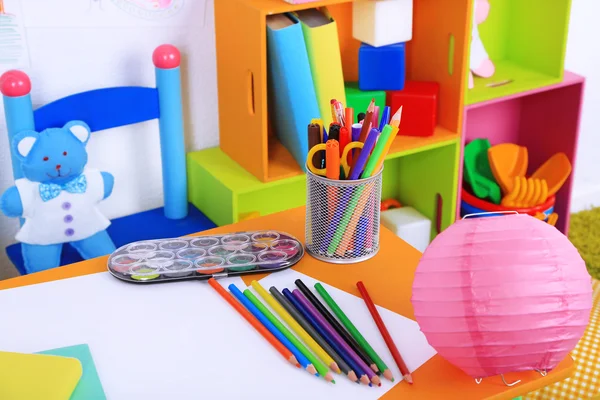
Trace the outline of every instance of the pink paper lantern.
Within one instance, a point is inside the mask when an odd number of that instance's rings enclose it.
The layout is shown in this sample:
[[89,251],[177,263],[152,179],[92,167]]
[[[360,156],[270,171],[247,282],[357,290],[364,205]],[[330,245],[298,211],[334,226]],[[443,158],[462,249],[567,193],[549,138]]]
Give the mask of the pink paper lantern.
[[550,371],[573,350],[587,327],[592,304],[592,283],[584,262],[576,249],[564,235],[555,228],[531,216],[511,215],[460,220],[440,234],[426,250],[417,268],[413,285],[412,302],[416,319],[431,346],[444,358],[474,378],[482,378],[510,372],[529,370]]

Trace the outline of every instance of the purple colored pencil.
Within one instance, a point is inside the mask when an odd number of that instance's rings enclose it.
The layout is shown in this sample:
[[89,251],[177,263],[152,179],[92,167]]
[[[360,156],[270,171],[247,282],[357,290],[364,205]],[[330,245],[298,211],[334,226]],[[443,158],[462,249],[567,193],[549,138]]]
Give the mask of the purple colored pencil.
[[364,169],[364,168],[377,141],[379,134],[379,130],[375,128],[372,128],[368,135],[363,147],[361,150],[357,160],[356,161],[349,174],[349,180],[354,180],[358,179]]
[[374,384],[380,385],[380,379],[371,369],[352,349],[335,330],[315,308],[299,289],[296,289],[291,292],[296,298],[307,310],[313,317],[324,329],[327,333],[352,359],[363,371]]

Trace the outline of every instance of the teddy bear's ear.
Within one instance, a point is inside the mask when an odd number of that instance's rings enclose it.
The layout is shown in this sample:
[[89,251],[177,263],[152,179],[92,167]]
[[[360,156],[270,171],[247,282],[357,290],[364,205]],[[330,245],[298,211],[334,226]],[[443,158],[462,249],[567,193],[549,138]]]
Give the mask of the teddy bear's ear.
[[91,131],[89,127],[85,122],[81,121],[69,121],[63,128],[68,130],[80,141],[85,145],[88,141],[90,137]]
[[12,142],[12,148],[13,152],[17,157],[18,159],[23,160],[25,159],[32,149],[39,137],[38,133],[34,131],[24,131],[17,134],[14,138]]

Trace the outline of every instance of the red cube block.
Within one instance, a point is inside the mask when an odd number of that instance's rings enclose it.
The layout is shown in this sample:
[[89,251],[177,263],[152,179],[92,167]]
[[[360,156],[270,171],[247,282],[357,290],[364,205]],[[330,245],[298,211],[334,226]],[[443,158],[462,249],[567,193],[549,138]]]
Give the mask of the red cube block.
[[433,136],[437,122],[437,105],[439,93],[439,84],[435,82],[406,81],[403,90],[386,92],[386,104],[391,107],[391,116],[403,105],[401,125],[398,134],[406,136]]

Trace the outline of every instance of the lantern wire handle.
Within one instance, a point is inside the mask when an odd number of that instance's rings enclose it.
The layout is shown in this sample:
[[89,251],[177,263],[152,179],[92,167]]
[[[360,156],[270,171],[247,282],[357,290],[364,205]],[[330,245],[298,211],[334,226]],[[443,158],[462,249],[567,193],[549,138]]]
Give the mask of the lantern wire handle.
[[514,386],[519,383],[521,382],[521,380],[517,380],[517,381],[511,383],[507,383],[503,375],[504,374],[500,374],[503,382],[506,386],[510,387]]
[[478,385],[482,382],[482,378],[476,378],[475,381],[477,385],[478,383]]
[[476,216],[486,215],[495,214],[520,214],[516,211],[498,211],[494,212],[490,212],[474,213],[463,216],[463,220],[469,218],[467,217]]

